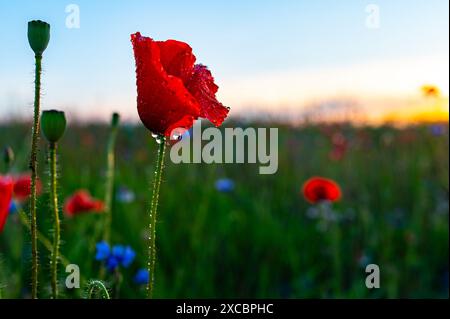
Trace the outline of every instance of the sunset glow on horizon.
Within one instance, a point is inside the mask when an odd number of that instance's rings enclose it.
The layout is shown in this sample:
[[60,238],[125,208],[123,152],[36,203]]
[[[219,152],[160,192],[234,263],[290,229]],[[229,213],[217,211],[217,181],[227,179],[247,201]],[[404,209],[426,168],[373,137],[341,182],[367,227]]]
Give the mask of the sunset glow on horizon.
[[[221,93],[223,100],[234,106],[237,113],[244,113],[255,105],[259,105],[258,109],[264,113],[275,114],[280,111],[288,111],[292,114],[301,113],[312,104],[323,104],[346,100],[356,103],[359,109],[364,115],[365,120],[372,123],[378,123],[388,121],[409,122],[419,122],[448,121],[449,110],[448,95],[449,79],[448,64],[448,57],[442,56],[431,56],[422,58],[393,61],[384,61],[334,68],[297,71],[288,71],[284,73],[262,75],[244,78],[237,78],[226,81]],[[432,85],[439,88],[439,96],[425,98],[421,88],[425,85]],[[237,95],[233,93],[240,90],[241,93]]]

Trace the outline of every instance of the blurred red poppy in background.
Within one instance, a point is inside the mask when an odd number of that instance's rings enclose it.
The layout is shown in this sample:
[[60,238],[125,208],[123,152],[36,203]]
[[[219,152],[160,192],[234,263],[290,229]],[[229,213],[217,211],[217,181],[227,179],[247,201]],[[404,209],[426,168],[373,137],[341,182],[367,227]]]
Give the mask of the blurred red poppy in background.
[[338,184],[333,180],[321,177],[312,177],[305,182],[303,186],[302,191],[304,196],[307,201],[314,204],[323,201],[328,201],[333,202],[338,201],[341,197],[341,190]]
[[0,233],[1,233],[6,222],[7,217],[8,215],[13,193],[13,181],[11,177],[5,176],[0,176]]
[[338,161],[342,159],[346,153],[348,148],[349,143],[343,134],[339,132],[332,134],[331,139],[332,148],[329,153],[329,157],[331,160]]
[[229,109],[218,102],[215,95],[218,89],[210,72],[205,65],[195,64],[196,59],[189,44],[175,40],[155,41],[151,38],[142,36],[139,32],[131,35],[136,63],[137,91],[137,107],[140,118],[144,125],[153,133],[169,137],[173,129],[178,128],[188,129],[193,125],[193,121],[199,117],[204,117],[217,126],[221,125],[228,113]]
[[[28,174],[24,174],[14,178],[14,184],[13,195],[15,199],[19,201],[23,201],[25,200],[30,196],[31,192],[31,176]],[[36,182],[36,194],[40,194],[42,190],[42,184],[39,178]]]
[[70,197],[66,201],[64,205],[64,210],[65,214],[69,216],[73,216],[81,213],[94,212],[98,213],[103,212],[104,207],[104,203],[102,201],[92,198],[88,191],[84,190],[78,190]]

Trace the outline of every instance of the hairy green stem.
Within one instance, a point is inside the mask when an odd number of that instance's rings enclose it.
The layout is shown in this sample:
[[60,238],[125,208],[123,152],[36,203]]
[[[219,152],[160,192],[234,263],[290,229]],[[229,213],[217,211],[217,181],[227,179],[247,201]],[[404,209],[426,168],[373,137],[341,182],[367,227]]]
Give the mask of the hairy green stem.
[[[53,245],[49,239],[44,235],[41,232],[37,231],[37,237],[39,241],[44,247],[46,249],[51,253],[53,250]],[[18,214],[21,222],[29,231],[31,228],[30,222],[26,214],[23,210],[19,210]],[[59,258],[64,267],[66,267],[70,264],[71,264],[67,258],[61,254],[60,253]]]
[[31,156],[29,165],[31,172],[31,184],[30,207],[31,238],[32,260],[32,268],[31,279],[32,293],[31,297],[37,300],[38,282],[38,260],[37,237],[36,203],[37,196],[36,191],[37,167],[37,156],[38,146],[39,128],[40,106],[41,71],[41,67],[42,55],[35,55],[35,85],[34,108],[34,120],[32,134]]
[[117,133],[117,124],[112,123],[111,130],[107,146],[107,168],[106,173],[104,209],[105,219],[103,234],[103,239],[108,243],[110,239],[112,220],[112,202],[114,186],[114,170],[115,156],[114,152],[115,144]]
[[96,289],[96,288],[99,289],[105,299],[110,299],[110,296],[108,290],[102,281],[98,280],[93,280],[88,283],[87,291],[87,295],[88,299],[93,299]]
[[[37,231],[37,237],[39,241],[44,247],[48,252],[52,253],[53,249],[53,246],[50,240],[44,235],[41,232]],[[23,210],[19,209],[18,214],[21,222],[29,231],[31,228],[30,222],[26,214]],[[63,254],[59,253],[59,259],[64,267],[66,267],[71,264],[72,264]],[[85,278],[81,275],[80,276],[80,280],[82,284],[85,282]]]
[[57,191],[57,159],[56,152],[57,144],[52,142],[49,146],[50,168],[50,188],[51,204],[54,216],[54,226],[53,243],[53,247],[51,255],[51,279],[52,295],[55,300],[58,296],[58,287],[57,283],[58,263],[59,258],[60,236],[60,223],[58,202]]
[[159,146],[157,158],[157,164],[155,169],[152,190],[152,195],[150,211],[149,239],[149,255],[148,261],[149,281],[147,287],[147,296],[150,300],[153,296],[154,282],[155,273],[156,253],[156,226],[157,210],[159,198],[159,194],[162,175],[164,165],[165,145],[165,141],[163,137],[158,137],[160,143]]

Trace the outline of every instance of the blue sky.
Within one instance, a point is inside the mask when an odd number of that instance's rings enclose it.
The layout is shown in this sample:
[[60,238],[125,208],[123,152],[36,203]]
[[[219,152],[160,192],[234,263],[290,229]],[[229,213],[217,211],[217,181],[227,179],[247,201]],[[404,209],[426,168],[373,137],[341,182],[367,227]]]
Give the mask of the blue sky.
[[[0,116],[11,114],[29,114],[32,102],[33,55],[26,38],[27,20],[41,19],[51,23],[51,42],[44,56],[43,97],[43,108],[59,108],[78,116],[108,118],[111,111],[118,110],[127,118],[136,118],[134,61],[129,36],[136,31],[160,40],[171,38],[187,42],[192,46],[198,61],[210,67],[220,87],[219,95],[224,102],[237,112],[245,112],[246,107],[273,109],[289,104],[295,108],[318,96],[334,96],[340,92],[351,94],[352,82],[346,82],[349,88],[343,86],[341,76],[352,75],[361,86],[359,92],[393,95],[387,88],[398,82],[408,83],[413,93],[417,81],[409,83],[412,77],[423,76],[423,82],[435,81],[448,86],[448,71],[449,37],[448,0],[430,0],[363,1],[359,0],[277,1],[252,0],[244,1],[146,1],[92,0],[88,1],[26,0],[13,1],[0,0]],[[367,15],[365,8],[371,2],[380,7],[380,29],[367,29],[365,22]],[[77,4],[80,10],[80,29],[66,28],[66,5]],[[383,82],[384,66],[388,71],[398,64],[399,72],[420,66],[413,75],[398,76],[396,82],[389,83],[390,75]],[[373,77],[387,86],[373,84],[370,74],[360,75],[361,70],[374,70]],[[404,95],[407,89],[400,84],[397,91]]]

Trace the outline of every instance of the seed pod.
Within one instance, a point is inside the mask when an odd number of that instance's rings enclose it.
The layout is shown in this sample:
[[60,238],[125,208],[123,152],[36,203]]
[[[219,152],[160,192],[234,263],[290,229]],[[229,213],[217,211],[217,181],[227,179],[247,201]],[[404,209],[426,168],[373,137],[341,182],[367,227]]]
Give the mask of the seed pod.
[[50,26],[48,23],[38,20],[35,20],[28,22],[28,40],[30,45],[36,56],[42,56],[42,54],[46,49],[50,39]]
[[41,127],[44,137],[51,143],[55,143],[61,138],[64,133],[66,126],[66,120],[64,112],[55,110],[50,110],[48,111],[43,111],[41,118]]
[[113,112],[112,119],[111,123],[113,127],[116,127],[118,124],[120,119],[120,115],[118,113],[114,113]]

